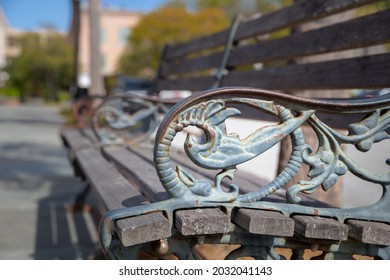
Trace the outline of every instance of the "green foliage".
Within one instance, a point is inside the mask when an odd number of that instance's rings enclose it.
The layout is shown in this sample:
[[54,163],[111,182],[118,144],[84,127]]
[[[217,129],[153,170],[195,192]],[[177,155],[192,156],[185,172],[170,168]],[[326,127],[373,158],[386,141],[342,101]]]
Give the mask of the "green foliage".
[[120,67],[119,71],[132,76],[149,77],[153,76],[158,65],[160,54],[165,44],[170,43],[176,43],[190,40],[203,35],[213,33],[228,27],[230,23],[230,19],[222,10],[214,8],[209,8],[196,12],[188,12],[182,4],[175,2],[147,15],[143,17],[138,25],[132,30],[132,34],[129,40],[128,49],[120,61]]
[[9,98],[18,98],[19,94],[19,92],[17,88],[13,87],[3,87],[5,88],[0,88],[0,96],[3,96]]
[[57,100],[57,89],[66,89],[70,83],[72,67],[72,57],[71,46],[64,36],[52,31],[49,31],[43,34],[32,33],[24,35],[20,39],[21,54],[12,60],[10,65],[6,70],[10,76],[9,84],[20,91],[22,101],[26,95],[36,97],[43,97],[48,100]]

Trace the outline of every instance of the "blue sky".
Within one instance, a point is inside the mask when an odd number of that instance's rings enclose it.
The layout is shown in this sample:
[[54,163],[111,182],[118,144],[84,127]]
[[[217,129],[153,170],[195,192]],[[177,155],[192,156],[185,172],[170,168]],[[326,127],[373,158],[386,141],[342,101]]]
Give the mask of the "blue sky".
[[[48,24],[53,25],[59,30],[64,32],[68,31],[70,25],[72,8],[71,4],[71,0],[0,0],[0,4],[7,18],[9,25],[14,28],[29,30],[35,30],[44,25]],[[101,5],[107,7],[123,8],[127,10],[143,12],[149,12],[159,7],[163,3],[167,0],[101,0]]]

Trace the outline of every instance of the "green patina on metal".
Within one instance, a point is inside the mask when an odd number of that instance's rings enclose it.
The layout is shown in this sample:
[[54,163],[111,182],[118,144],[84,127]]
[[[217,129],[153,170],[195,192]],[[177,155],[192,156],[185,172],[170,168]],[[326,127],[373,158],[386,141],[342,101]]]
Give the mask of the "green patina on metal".
[[[296,214],[315,215],[334,218],[343,223],[347,219],[357,219],[378,221],[390,223],[390,199],[389,195],[390,181],[390,173],[380,174],[367,170],[351,160],[340,148],[340,144],[352,144],[365,153],[375,143],[390,138],[388,132],[390,128],[390,99],[386,98],[358,101],[317,101],[292,96],[285,94],[250,88],[225,88],[206,92],[199,96],[195,95],[175,105],[164,118],[157,133],[154,151],[154,159],[159,177],[162,184],[171,197],[169,200],[150,204],[116,210],[106,213],[100,226],[100,240],[104,249],[108,254],[112,238],[110,224],[115,220],[157,211],[163,211],[173,226],[173,214],[175,210],[202,207],[222,207],[229,215],[236,208],[272,209],[288,216]],[[349,171],[359,178],[382,185],[383,195],[379,201],[369,206],[349,209],[327,208],[317,208],[300,205],[299,192],[311,193],[321,186],[326,192],[336,183],[338,177]],[[289,135],[291,136],[293,148],[291,156],[285,168],[276,178],[266,185],[251,193],[239,194],[239,186],[231,183],[229,191],[222,190],[221,181],[226,177],[232,179],[239,165],[263,153]],[[205,136],[202,141],[188,134],[184,144],[184,149],[191,161],[202,168],[220,170],[213,182],[202,179],[197,179],[182,167],[178,166],[174,168],[169,157],[171,144],[177,133],[189,126],[196,126],[204,131]],[[260,128],[243,140],[233,133],[227,134],[225,123],[226,119],[241,114],[238,110],[228,104],[244,104],[279,118],[279,124]],[[350,114],[368,114],[360,122],[349,124],[348,135],[343,135],[320,120],[316,115],[320,112]],[[302,163],[309,165],[311,170],[307,174],[310,180],[300,182],[288,188],[285,203],[274,203],[261,200],[286,185],[298,171]],[[306,122],[316,133],[320,145],[315,152],[306,142],[300,127]],[[273,241],[262,249],[261,254],[267,258],[277,258],[272,249],[276,241]],[[254,245],[250,241],[242,252],[235,252],[228,258],[247,254]],[[334,254],[343,254],[349,250],[346,246],[340,248],[332,249]],[[389,248],[384,248],[381,254],[383,258],[388,258]],[[233,231],[232,238],[243,235],[240,231]],[[390,166],[390,159],[385,162]],[[210,243],[222,242],[214,240]]]

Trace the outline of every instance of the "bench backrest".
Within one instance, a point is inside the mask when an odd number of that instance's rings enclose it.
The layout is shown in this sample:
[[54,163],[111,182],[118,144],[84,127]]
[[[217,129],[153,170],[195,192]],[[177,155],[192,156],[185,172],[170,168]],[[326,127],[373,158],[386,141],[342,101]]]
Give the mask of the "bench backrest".
[[[235,37],[241,18],[236,16],[232,21],[230,27],[223,32],[210,35],[188,42],[174,45],[170,44],[165,45],[161,55],[159,67],[157,71],[156,76],[153,83],[152,92],[159,92],[165,90],[182,90],[197,91],[220,87],[224,70],[225,71],[228,58],[233,47]],[[192,76],[194,71],[204,77],[206,81],[202,80],[200,84],[196,83],[192,79],[190,83],[180,80],[184,76]]]
[[[384,44],[390,43],[390,9],[386,9],[361,16],[358,8],[381,1],[369,0],[341,0],[337,1],[303,0],[266,15],[252,17],[241,22],[236,31],[223,76],[220,86],[245,86],[287,91],[312,89],[362,89],[390,87],[390,58],[389,47]],[[221,63],[224,51],[217,48],[225,44],[231,32],[231,28],[185,43],[166,47],[165,60],[161,67],[157,89],[186,90],[196,91],[209,89],[215,83],[215,70]],[[214,48],[218,51],[201,56],[193,56],[206,48]]]

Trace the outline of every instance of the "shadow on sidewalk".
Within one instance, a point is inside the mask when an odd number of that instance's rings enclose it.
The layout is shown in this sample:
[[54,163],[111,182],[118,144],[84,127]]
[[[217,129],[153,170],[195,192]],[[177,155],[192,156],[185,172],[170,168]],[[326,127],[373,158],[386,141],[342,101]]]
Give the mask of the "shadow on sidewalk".
[[[60,183],[54,180],[50,195],[42,199],[38,202],[36,237],[34,259],[91,259],[98,258],[100,251],[97,245],[97,220],[92,207],[86,206],[80,211],[76,212],[71,209],[72,202],[75,198],[75,193],[69,194],[65,193],[60,189],[66,187],[66,183],[73,184],[76,179],[70,178],[63,178]],[[83,185],[79,181],[80,189],[82,190]]]

